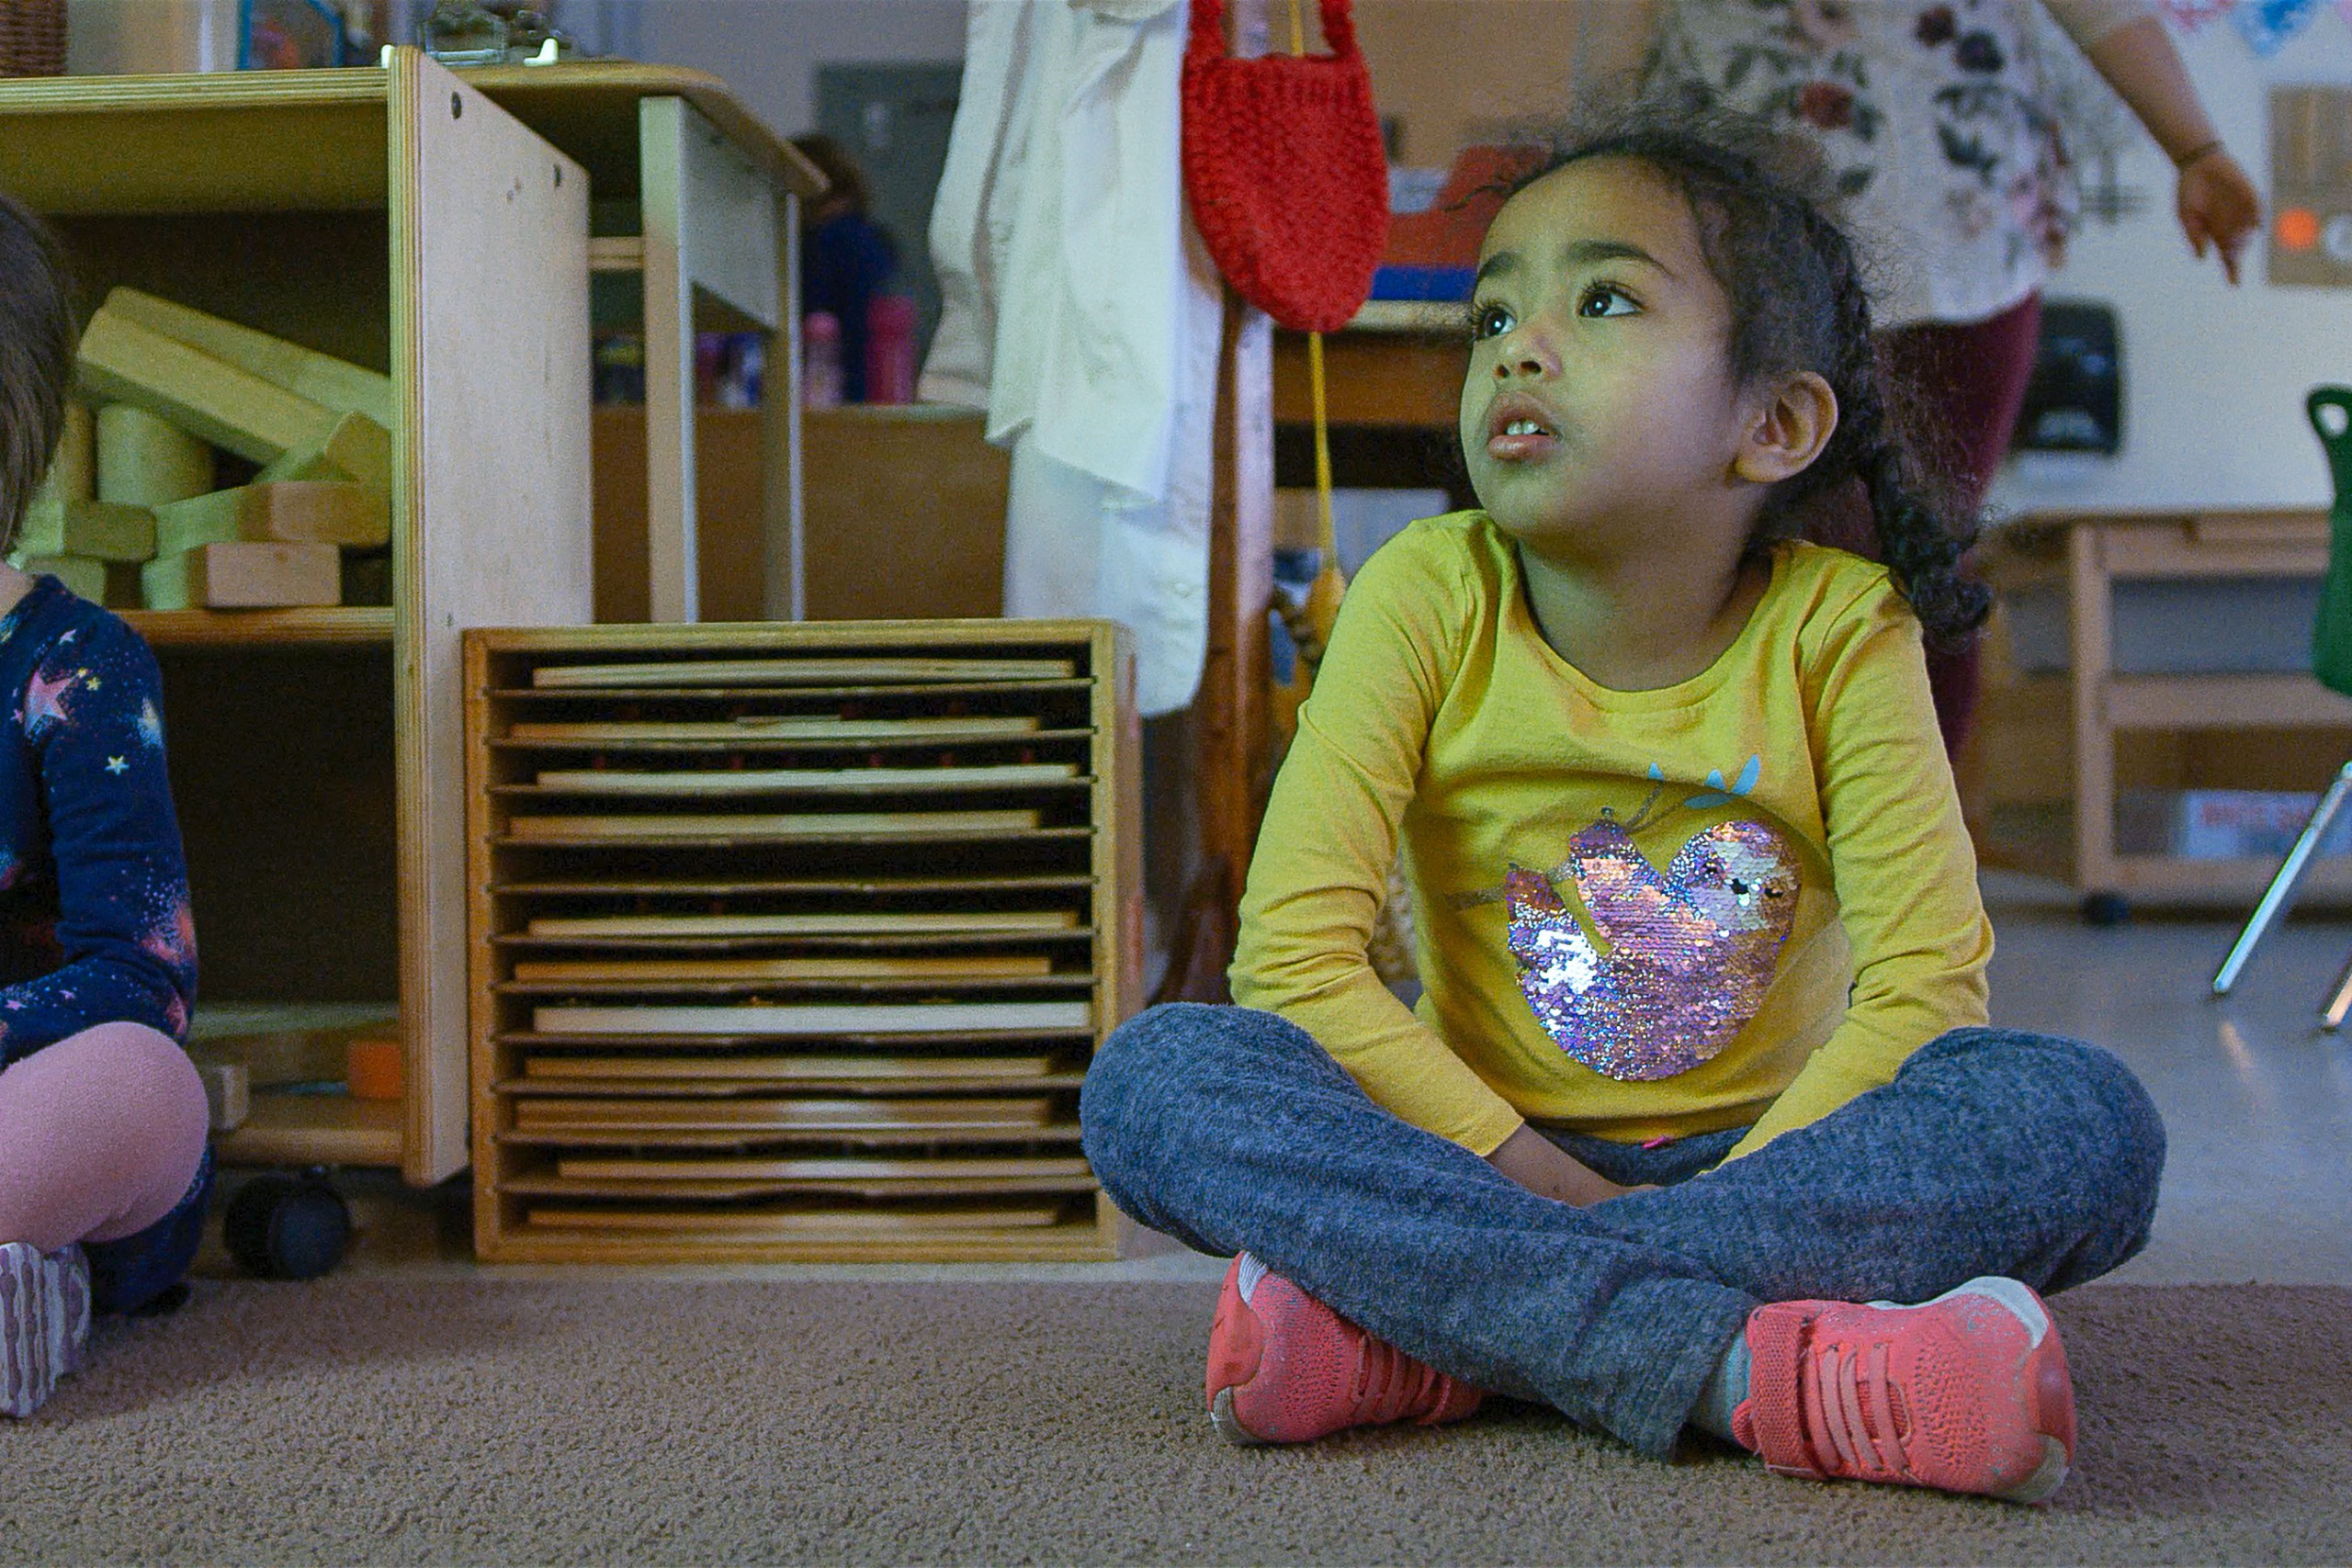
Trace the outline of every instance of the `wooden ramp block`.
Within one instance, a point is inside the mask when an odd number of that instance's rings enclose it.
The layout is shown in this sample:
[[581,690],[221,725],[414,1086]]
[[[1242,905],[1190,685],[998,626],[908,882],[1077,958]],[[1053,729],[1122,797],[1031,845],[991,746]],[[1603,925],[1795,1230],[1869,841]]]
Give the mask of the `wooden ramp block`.
[[337,604],[341,580],[338,553],[333,545],[238,542],[210,544],[159,558],[141,570],[141,582],[150,609],[289,607]]
[[140,406],[208,442],[264,465],[341,440],[346,450],[334,459],[342,473],[322,476],[351,479],[389,489],[390,439],[386,428],[363,415],[345,414],[292,393],[153,329],[102,308],[94,314],[82,340],[76,366],[84,390],[99,397]]
[[28,574],[55,577],[68,591],[89,603],[114,609],[137,608],[141,604],[140,569],[135,563],[116,563],[73,555],[26,555],[15,558],[16,564]]
[[256,482],[318,480],[355,482],[389,493],[390,479],[390,446],[388,429],[363,414],[343,415],[319,438],[290,448],[259,470]]
[[65,422],[56,452],[36,494],[36,501],[89,501],[95,497],[95,420],[92,409],[79,401],[68,401],[65,412]]
[[144,507],[96,502],[36,499],[28,510],[14,545],[15,551],[32,557],[78,557],[92,560],[136,563],[152,558],[156,552],[156,523],[153,513]]
[[389,377],[194,309],[127,287],[118,287],[108,292],[103,309],[164,334],[300,397],[337,412],[363,414],[388,429],[394,422],[392,388]]
[[390,541],[390,510],[387,493],[356,483],[312,480],[258,483],[211,492],[158,508],[154,519],[155,549],[159,554],[177,554],[202,545],[232,541],[325,544],[357,548],[379,547]]
[[149,508],[205,492],[214,485],[214,455],[207,444],[149,410],[129,403],[111,403],[95,415],[95,495],[100,502]]

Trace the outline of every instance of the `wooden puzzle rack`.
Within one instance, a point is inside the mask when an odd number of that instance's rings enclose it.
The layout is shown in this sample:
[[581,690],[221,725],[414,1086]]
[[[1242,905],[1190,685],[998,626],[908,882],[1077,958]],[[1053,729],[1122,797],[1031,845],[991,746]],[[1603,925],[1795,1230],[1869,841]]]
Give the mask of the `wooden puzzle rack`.
[[469,633],[467,642],[476,1246],[492,1261],[1086,1258],[1114,1256],[1115,1218],[1079,1150],[1077,1092],[1094,1047],[1134,1008],[1140,944],[1132,677],[1115,629],[1106,623],[964,621],[606,626]]

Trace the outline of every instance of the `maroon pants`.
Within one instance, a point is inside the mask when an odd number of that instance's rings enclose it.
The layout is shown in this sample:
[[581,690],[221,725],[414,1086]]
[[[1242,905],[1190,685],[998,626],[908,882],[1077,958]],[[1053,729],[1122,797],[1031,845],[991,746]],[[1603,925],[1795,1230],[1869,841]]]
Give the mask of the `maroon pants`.
[[[2032,367],[2041,319],[2041,298],[2032,294],[2018,305],[1982,322],[1961,325],[1925,323],[1893,329],[1878,340],[1883,377],[1899,411],[1905,410],[1917,453],[1924,465],[1943,478],[1950,503],[1962,517],[1974,516],[2008,446]],[[1978,694],[1980,658],[1977,645],[1928,655],[1938,720],[1949,751],[1955,753],[1967,735]],[[1880,554],[1866,497],[1859,485],[1813,529],[1813,537],[1878,560]]]

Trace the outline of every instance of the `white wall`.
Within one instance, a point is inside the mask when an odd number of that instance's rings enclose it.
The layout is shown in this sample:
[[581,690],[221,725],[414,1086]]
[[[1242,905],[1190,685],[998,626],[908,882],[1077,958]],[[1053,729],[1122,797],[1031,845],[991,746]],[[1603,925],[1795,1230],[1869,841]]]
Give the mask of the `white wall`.
[[[2172,172],[2160,152],[2144,139],[2118,168],[2121,182],[2148,191],[2149,208],[2116,225],[2089,220],[2075,235],[2067,265],[2049,285],[2047,297],[2105,299],[2119,310],[2125,378],[2124,450],[2115,458],[2025,454],[1996,483],[1990,503],[2011,513],[2044,507],[2325,507],[2331,497],[2326,465],[2303,414],[2303,396],[2318,382],[2352,383],[2352,288],[2272,288],[2263,242],[2248,249],[2237,289],[2227,288],[2215,261],[2191,258],[2172,209]],[[2352,27],[2334,6],[2324,6],[2312,26],[2268,61],[2257,60],[2226,19],[2176,39],[2218,129],[2267,197],[2268,188],[2267,96],[2271,85],[2352,84]]]
[[238,0],[74,0],[68,8],[68,70],[74,74],[146,73],[229,70],[236,66]]
[[815,128],[814,70],[820,64],[961,60],[965,52],[967,0],[634,0],[639,8],[638,56],[644,61],[691,66],[723,77],[744,105],[779,133],[789,136]]

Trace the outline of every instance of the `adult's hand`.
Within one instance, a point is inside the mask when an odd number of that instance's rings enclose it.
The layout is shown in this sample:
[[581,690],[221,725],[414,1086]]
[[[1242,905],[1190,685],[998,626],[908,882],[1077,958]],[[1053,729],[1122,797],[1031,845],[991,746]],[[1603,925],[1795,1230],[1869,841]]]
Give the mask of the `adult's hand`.
[[2245,171],[2226,150],[2217,147],[2191,160],[2180,170],[2177,192],[2177,210],[2181,226],[2194,254],[2202,259],[2210,243],[2217,251],[2227,279],[2233,286],[2239,282],[2239,257],[2261,220],[2260,198]]

